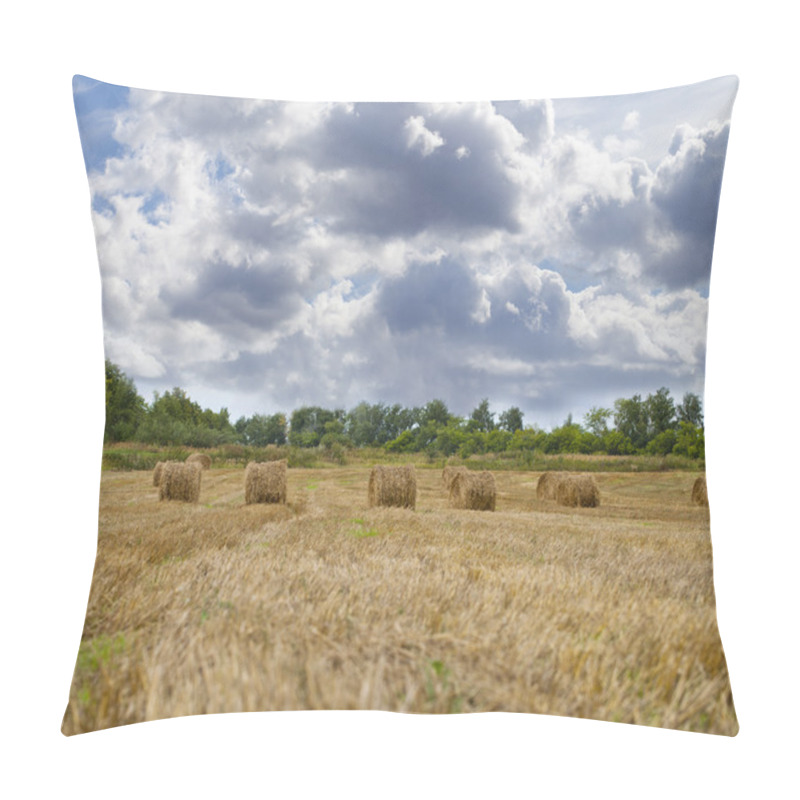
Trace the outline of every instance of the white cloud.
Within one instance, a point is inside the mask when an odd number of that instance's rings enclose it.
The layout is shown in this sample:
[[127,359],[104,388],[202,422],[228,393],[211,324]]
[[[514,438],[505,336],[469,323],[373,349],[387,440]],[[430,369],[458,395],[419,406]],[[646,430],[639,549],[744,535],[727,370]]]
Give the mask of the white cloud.
[[405,120],[404,129],[406,133],[406,142],[409,149],[418,149],[424,157],[431,155],[436,149],[444,145],[445,141],[438,132],[428,130],[425,126],[425,119],[421,116],[413,116]]
[[627,113],[623,121],[622,128],[623,131],[634,131],[639,128],[640,118],[639,112],[634,110]]

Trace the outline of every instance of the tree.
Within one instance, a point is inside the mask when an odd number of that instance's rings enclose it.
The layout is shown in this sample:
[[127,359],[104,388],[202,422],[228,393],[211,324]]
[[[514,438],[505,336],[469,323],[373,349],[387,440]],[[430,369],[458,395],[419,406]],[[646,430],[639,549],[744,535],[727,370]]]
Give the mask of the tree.
[[326,432],[326,423],[333,422],[343,423],[345,415],[343,410],[339,409],[334,411],[314,406],[304,406],[293,411],[290,420],[289,443],[294,446],[305,447],[315,447],[319,445],[322,437]]
[[702,404],[698,395],[690,392],[684,394],[682,402],[676,408],[677,416],[679,422],[686,422],[697,428],[703,428],[703,423]]
[[[258,447],[262,447],[269,444],[282,445],[286,443],[286,417],[279,412],[270,416],[255,414],[245,423],[242,432],[246,444]],[[239,421],[237,421],[237,431],[239,427]]]
[[501,413],[499,417],[498,427],[513,434],[516,430],[522,430],[523,426],[523,413],[519,408],[514,406]]
[[443,426],[447,424],[450,416],[449,410],[443,400],[435,399],[427,403],[422,411],[420,426],[430,423]]
[[603,437],[608,430],[608,421],[611,417],[613,412],[610,409],[598,407],[592,407],[588,413],[584,416],[584,427],[591,433],[598,437]]
[[648,421],[647,407],[638,394],[628,399],[619,399],[615,401],[614,412],[614,421],[616,429],[631,442],[634,448],[641,449],[646,446],[648,439]]
[[387,429],[386,420],[388,408],[382,403],[371,405],[363,401],[350,411],[345,417],[345,430],[355,447],[381,445],[393,438]]
[[652,439],[662,433],[673,428],[675,424],[675,407],[669,391],[666,387],[662,387],[654,394],[650,394],[645,402],[648,421],[648,438]]
[[688,422],[680,421],[678,429],[675,444],[673,450],[674,453],[692,458],[705,459],[704,432],[702,428],[698,428]]
[[494,429],[495,425],[494,420],[494,413],[490,412],[488,398],[483,398],[478,405],[472,412],[470,421],[468,424],[468,430],[475,430],[483,432],[488,432]]
[[124,441],[133,439],[145,413],[145,401],[138,395],[134,382],[118,366],[109,360],[105,360],[105,420],[104,441],[109,442]]

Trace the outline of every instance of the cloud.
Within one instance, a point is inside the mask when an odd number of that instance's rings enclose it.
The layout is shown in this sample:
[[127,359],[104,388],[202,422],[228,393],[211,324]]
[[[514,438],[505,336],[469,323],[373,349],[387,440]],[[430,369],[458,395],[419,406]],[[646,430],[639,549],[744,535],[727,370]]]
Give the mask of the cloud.
[[435,150],[445,144],[445,140],[436,132],[428,130],[425,126],[425,119],[421,116],[412,116],[407,119],[404,124],[404,129],[406,132],[406,139],[409,149],[418,149],[424,157],[430,156]]
[[[711,245],[728,128],[725,122],[675,125],[657,158],[641,158],[637,147],[645,129],[645,112],[617,110],[613,129],[559,125],[559,102],[345,104],[260,102],[132,91],[101,120],[88,107],[82,124],[101,131],[84,139],[98,166],[90,175],[103,288],[107,351],[134,379],[149,387],[192,386],[240,399],[242,414],[309,403],[349,407],[364,399],[419,405],[438,395],[465,414],[483,397],[542,414],[604,402],[603,397],[667,385],[675,391],[701,389]],[[113,148],[97,142],[113,132]]]

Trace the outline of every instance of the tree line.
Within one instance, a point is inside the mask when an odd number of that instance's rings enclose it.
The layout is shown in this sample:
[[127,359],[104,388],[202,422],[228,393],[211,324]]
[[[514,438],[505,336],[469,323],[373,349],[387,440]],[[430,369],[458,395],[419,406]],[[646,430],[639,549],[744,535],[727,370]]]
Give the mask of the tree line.
[[699,396],[688,391],[677,404],[665,386],[643,398],[640,394],[616,400],[613,408],[593,407],[579,424],[569,415],[563,424],[547,432],[536,425],[523,425],[523,412],[514,406],[498,414],[491,410],[489,400],[484,398],[467,418],[452,414],[443,400],[435,399],[420,407],[361,402],[350,410],[303,406],[290,413],[256,414],[231,421],[226,407],[217,412],[202,408],[178,387],[156,394],[149,404],[138,393],[134,383],[116,364],[106,360],[106,407],[105,442],[135,441],[148,444],[208,447],[234,443],[262,447],[270,444],[341,451],[348,448],[379,447],[394,453],[426,452],[430,455],[467,457],[482,453],[519,452],[538,450],[547,453],[604,453],[610,455],[654,454],[663,456],[672,453],[692,458],[704,458],[704,435],[702,405]]

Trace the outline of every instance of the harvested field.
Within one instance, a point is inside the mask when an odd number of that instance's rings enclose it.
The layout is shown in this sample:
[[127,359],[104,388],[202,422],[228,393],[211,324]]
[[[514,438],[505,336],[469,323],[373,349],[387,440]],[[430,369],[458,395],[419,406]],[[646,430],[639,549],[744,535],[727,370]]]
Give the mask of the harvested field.
[[375,709],[427,713],[511,711],[574,716],[733,735],[738,729],[715,613],[708,509],[687,503],[697,473],[596,473],[604,503],[598,508],[565,507],[536,498],[537,472],[495,472],[497,503],[493,515],[449,508],[439,469],[416,468],[417,512],[367,505],[368,466],[288,470],[288,504],[245,505],[241,468],[213,469],[203,475],[203,504],[159,503],[148,472],[103,472],[101,486],[98,550],[84,630],[63,728],[69,734],[151,719],[228,711],[310,709]]
[[696,505],[708,507],[709,505],[706,476],[702,475],[697,478],[693,484],[691,498]]
[[559,483],[565,477],[566,473],[560,472],[544,472],[539,478],[536,489],[537,498],[541,500],[555,500]]
[[468,473],[468,469],[463,466],[444,466],[442,474],[442,481],[445,491],[449,493],[453,481],[458,474]]
[[287,460],[282,460],[262,463],[250,462],[245,469],[245,504],[264,503],[285,503],[287,494]]
[[490,471],[474,472],[465,471],[455,475],[451,481],[449,497],[451,507],[455,508],[486,511],[494,511],[496,503],[496,485],[494,476]]
[[416,504],[416,475],[414,466],[387,466],[379,465],[373,467],[370,473],[368,484],[368,501],[370,507],[376,506],[395,507],[414,509]]
[[592,476],[586,475],[568,475],[561,478],[556,485],[555,498],[557,503],[564,506],[593,508],[600,505],[600,493],[596,482]]
[[162,468],[158,483],[160,500],[185,501],[183,502],[197,503],[199,499],[201,483],[201,467],[197,464],[173,462],[165,462]]
[[185,463],[196,464],[205,470],[210,469],[212,461],[209,455],[204,453],[192,453],[187,458]]

